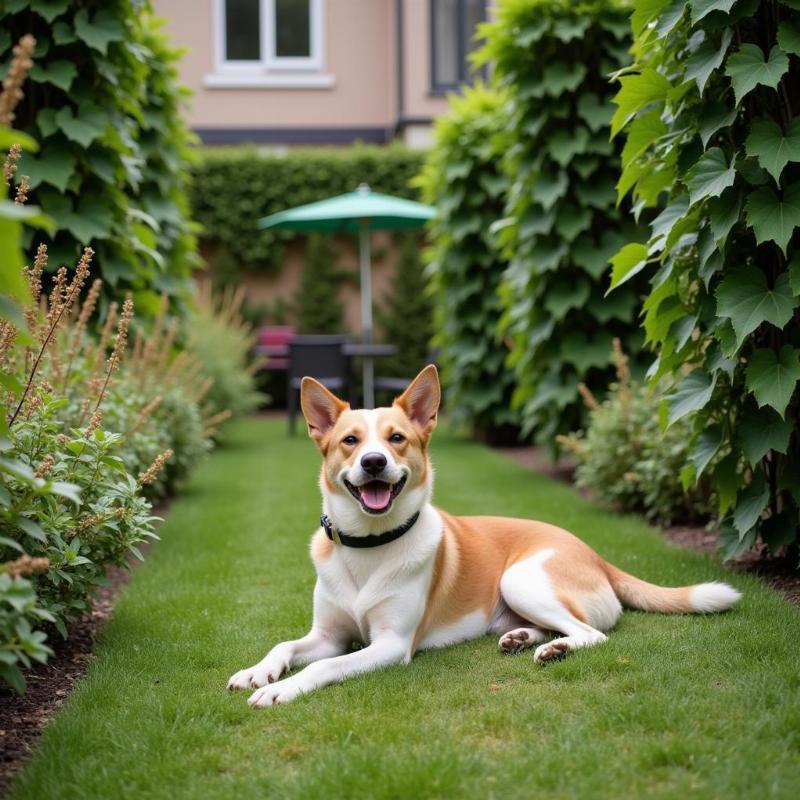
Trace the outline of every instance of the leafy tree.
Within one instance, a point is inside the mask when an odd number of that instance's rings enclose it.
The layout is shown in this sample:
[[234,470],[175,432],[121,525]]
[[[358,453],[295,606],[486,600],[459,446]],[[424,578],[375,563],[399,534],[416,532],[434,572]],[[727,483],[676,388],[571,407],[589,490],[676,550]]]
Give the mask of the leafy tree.
[[305,263],[300,288],[295,299],[295,312],[299,332],[305,334],[326,334],[341,333],[343,329],[343,307],[338,295],[341,277],[336,268],[333,245],[329,236],[321,235],[311,235],[308,240]]
[[412,233],[403,237],[394,272],[391,288],[384,298],[384,306],[377,309],[377,318],[387,341],[397,346],[398,352],[394,358],[379,362],[380,373],[401,377],[413,378],[427,362],[430,354],[430,344],[433,333],[432,306],[420,253],[420,238]]
[[666,380],[673,386],[663,410],[667,426],[691,418],[693,454],[682,474],[685,485],[693,485],[701,475],[710,474],[718,494],[722,526],[721,539],[726,557],[737,556],[761,539],[773,550],[797,541],[800,498],[800,392],[800,313],[800,115],[800,4],[795,0],[743,0],[675,2],[668,0],[636,0],[632,17],[635,63],[621,78],[611,132],[626,134],[620,192],[631,193],[636,207],[655,204],[665,191],[668,205],[652,222],[648,241],[630,242],[614,258],[613,287],[622,286],[633,276],[656,267],[644,305],[644,328],[648,345],[657,356],[649,372],[653,381]]

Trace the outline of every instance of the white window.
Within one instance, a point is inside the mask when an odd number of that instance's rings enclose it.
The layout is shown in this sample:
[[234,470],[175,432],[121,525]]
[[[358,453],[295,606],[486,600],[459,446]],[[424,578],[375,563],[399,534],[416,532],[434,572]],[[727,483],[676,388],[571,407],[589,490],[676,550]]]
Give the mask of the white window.
[[214,24],[216,59],[216,74],[206,77],[206,86],[239,88],[250,86],[259,86],[283,88],[318,88],[333,85],[332,76],[322,74],[323,62],[323,0],[214,0]]

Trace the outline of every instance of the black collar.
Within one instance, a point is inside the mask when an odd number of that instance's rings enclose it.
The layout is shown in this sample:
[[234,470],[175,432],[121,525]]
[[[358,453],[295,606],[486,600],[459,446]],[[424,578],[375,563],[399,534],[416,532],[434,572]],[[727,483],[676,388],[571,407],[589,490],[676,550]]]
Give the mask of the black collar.
[[405,523],[398,527],[383,533],[364,536],[354,536],[348,535],[336,529],[327,515],[323,514],[320,518],[321,524],[330,540],[348,547],[359,548],[369,548],[379,546],[393,541],[399,538],[411,529],[418,519],[420,511],[416,511]]

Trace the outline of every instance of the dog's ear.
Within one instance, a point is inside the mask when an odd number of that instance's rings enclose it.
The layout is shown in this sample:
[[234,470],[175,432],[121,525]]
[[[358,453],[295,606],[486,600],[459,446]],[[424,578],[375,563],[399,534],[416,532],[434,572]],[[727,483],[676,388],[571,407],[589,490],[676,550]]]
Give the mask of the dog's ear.
[[341,400],[315,379],[308,377],[304,377],[301,383],[300,401],[302,410],[308,426],[309,435],[320,446],[324,437],[334,425],[343,411],[349,408],[349,404]]
[[394,405],[400,407],[406,414],[421,430],[425,436],[430,436],[437,422],[437,415],[441,397],[441,393],[438,372],[435,366],[431,364],[424,368],[416,377],[401,396],[394,401]]

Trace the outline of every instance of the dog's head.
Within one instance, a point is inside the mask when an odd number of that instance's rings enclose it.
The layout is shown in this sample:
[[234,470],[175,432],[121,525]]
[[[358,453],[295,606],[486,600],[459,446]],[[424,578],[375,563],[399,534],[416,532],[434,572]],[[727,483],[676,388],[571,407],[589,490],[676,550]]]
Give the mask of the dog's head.
[[434,365],[424,368],[392,406],[369,410],[354,410],[313,378],[304,377],[301,387],[301,406],[312,438],[324,456],[320,483],[327,512],[342,529],[356,533],[369,533],[399,525],[421,508],[430,497],[432,486],[432,469],[428,459],[427,445],[436,423],[440,397],[438,374]]

